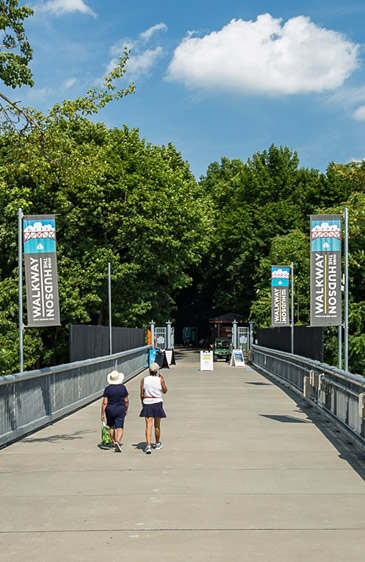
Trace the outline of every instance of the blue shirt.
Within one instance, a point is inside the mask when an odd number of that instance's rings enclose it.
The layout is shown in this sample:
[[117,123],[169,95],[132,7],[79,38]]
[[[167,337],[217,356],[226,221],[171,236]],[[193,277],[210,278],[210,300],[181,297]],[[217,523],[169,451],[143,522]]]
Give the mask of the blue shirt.
[[109,411],[118,412],[125,408],[125,403],[124,398],[128,396],[128,392],[125,386],[121,384],[117,385],[109,385],[105,387],[103,396],[108,398],[107,410]]

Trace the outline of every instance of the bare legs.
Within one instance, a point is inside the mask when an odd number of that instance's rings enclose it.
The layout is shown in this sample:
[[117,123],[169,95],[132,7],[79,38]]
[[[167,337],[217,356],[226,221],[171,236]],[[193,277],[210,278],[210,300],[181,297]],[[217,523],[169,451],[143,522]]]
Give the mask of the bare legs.
[[155,418],[154,422],[155,430],[155,435],[156,443],[159,443],[160,441],[160,424],[161,418]]
[[151,439],[152,429],[153,419],[155,419],[151,417],[147,417],[145,418],[146,424],[146,433],[145,431],[147,446],[150,446],[151,444]]
[[151,444],[152,431],[153,421],[154,421],[155,434],[156,442],[157,444],[160,440],[160,424],[161,418],[157,418],[147,417],[145,418],[146,422],[146,441],[148,446],[152,445]]
[[[110,428],[109,430],[112,441],[113,446],[115,446],[115,441],[121,443],[121,442],[123,435],[123,428],[119,428],[113,429],[115,428]],[[115,437],[116,435],[116,439]]]
[[118,443],[122,443],[121,442],[123,435],[123,428],[117,428],[115,429],[116,433],[116,440]]

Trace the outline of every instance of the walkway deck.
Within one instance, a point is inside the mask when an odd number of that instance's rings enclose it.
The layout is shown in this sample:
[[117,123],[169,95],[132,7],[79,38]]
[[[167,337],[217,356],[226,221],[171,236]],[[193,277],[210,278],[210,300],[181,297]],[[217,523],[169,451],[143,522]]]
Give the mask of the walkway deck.
[[168,418],[162,422],[163,450],[144,455],[144,421],[138,417],[140,409],[138,393],[140,376],[127,384],[131,400],[122,454],[98,449],[100,434],[100,401],[0,451],[0,503],[2,508],[0,528],[0,558],[12,562],[132,561],[137,562],[239,562],[274,561],[287,562],[360,562],[365,558],[365,463],[325,419],[285,390],[248,368],[233,368],[224,363],[215,364],[214,372],[199,372],[199,354],[184,351],[165,376],[169,391],[164,402]]

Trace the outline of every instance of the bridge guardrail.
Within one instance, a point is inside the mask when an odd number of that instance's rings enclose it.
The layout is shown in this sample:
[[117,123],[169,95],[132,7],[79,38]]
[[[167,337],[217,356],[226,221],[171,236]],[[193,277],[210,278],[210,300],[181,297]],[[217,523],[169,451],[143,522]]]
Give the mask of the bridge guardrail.
[[0,447],[11,442],[64,416],[90,403],[100,397],[107,383],[106,379],[107,373],[114,369],[122,371],[125,375],[125,383],[148,367],[148,351],[152,346],[145,346],[135,349],[126,351],[111,355],[53,367],[0,377]]
[[351,438],[365,448],[365,377],[349,373],[311,359],[259,346],[253,345],[250,351],[250,363],[260,371],[275,378],[312,402],[328,414],[346,430]]

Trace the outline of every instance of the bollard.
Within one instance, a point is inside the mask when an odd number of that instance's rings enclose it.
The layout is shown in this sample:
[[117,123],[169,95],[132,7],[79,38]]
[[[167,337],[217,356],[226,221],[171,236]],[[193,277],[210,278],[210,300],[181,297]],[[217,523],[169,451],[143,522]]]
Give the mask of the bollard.
[[360,395],[359,393],[359,403],[358,401],[359,409],[359,414],[360,418],[364,420],[365,418],[365,393],[361,393]]

